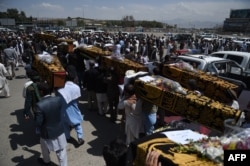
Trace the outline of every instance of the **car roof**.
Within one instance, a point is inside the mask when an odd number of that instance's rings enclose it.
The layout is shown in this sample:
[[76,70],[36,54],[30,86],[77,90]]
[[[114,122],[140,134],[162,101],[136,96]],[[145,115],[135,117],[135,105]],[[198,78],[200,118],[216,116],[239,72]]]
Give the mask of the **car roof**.
[[231,62],[232,60],[216,57],[209,56],[203,55],[182,55],[177,57],[177,59],[181,60],[189,62],[188,63],[192,62],[191,63],[195,62],[198,66],[197,67],[198,69],[203,70],[207,67],[208,64],[215,63],[224,63]]
[[86,29],[81,31],[93,32],[95,31],[92,29]]
[[250,57],[250,53],[246,52],[234,51],[219,51],[211,53],[211,55],[220,53],[225,54],[229,54],[238,55]]
[[214,62],[228,62],[232,60],[217,57],[213,57],[204,55],[190,55],[186,56],[184,55],[182,56],[178,56],[177,60],[178,59],[181,59],[185,61],[185,60],[190,61],[192,61],[200,63],[201,66],[199,67],[204,68],[206,65],[207,64]]
[[195,60],[200,59],[199,61],[213,62],[216,61],[230,61],[230,60],[222,58],[209,56],[200,54],[191,54],[189,55],[185,55],[177,56],[181,58],[182,58]]

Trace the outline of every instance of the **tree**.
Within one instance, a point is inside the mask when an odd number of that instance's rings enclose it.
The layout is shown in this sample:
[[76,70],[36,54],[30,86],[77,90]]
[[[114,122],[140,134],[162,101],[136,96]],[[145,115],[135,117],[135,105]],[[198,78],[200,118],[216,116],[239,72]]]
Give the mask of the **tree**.
[[8,16],[6,12],[0,12],[0,18],[7,18]]
[[128,16],[129,15],[125,16],[122,18],[122,25],[125,27],[134,27],[135,25],[135,20],[133,16],[132,15]]
[[77,19],[77,26],[84,27],[85,24],[83,19]]
[[29,21],[33,21],[33,17],[31,15],[29,18]]
[[19,18],[19,13],[17,9],[7,9],[7,15],[10,19],[11,18],[18,20]]
[[62,20],[58,20],[57,23],[58,26],[65,26],[65,22]]
[[18,23],[25,23],[32,22],[32,18],[33,17],[27,18],[25,13],[24,11],[20,11],[20,14],[19,11],[17,9],[11,8],[12,9],[7,9],[7,11],[5,12],[0,12],[0,18],[9,18],[16,19],[14,20]]
[[143,26],[141,27],[155,28],[163,28],[163,23],[155,21],[148,21],[142,20],[144,21],[139,21],[138,20],[137,25]]
[[133,16],[132,15],[130,16],[124,16],[122,19],[122,21],[135,21]]
[[20,18],[22,19],[26,19],[27,18],[25,12],[21,11],[19,15]]
[[22,22],[22,23],[27,21],[26,15],[22,10],[18,16],[18,19],[17,20]]

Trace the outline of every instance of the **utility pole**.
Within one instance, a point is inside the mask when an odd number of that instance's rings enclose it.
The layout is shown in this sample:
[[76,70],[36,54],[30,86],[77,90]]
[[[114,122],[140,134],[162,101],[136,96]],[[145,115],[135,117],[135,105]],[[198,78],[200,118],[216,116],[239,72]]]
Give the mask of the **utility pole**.
[[85,29],[85,25],[84,12],[84,6],[83,8],[83,29]]

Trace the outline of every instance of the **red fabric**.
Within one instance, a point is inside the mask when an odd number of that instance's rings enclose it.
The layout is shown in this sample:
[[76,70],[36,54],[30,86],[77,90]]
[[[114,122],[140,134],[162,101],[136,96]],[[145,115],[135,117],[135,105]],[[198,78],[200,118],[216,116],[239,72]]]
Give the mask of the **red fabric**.
[[201,125],[199,131],[201,134],[209,135],[211,131],[211,130],[206,127]]
[[166,116],[165,119],[166,124],[167,123],[171,123],[170,122],[175,120],[176,121],[181,120],[184,118],[180,116]]

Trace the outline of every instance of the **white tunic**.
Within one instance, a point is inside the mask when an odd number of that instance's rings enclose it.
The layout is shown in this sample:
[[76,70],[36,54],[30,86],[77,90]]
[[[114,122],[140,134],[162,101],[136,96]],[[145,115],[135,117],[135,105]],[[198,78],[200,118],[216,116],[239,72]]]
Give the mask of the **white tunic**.
[[61,134],[61,135],[54,139],[45,139],[41,138],[40,141],[43,142],[44,142],[44,143],[48,149],[50,151],[54,151],[54,152],[65,148],[67,144],[66,138],[64,133]]

